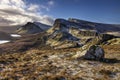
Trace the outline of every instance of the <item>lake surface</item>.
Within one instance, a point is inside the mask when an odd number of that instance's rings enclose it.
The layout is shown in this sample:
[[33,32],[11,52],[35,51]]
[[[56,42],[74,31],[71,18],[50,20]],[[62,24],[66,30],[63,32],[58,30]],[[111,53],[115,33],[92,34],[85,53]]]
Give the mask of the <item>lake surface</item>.
[[[11,37],[16,38],[21,37],[21,35],[15,34],[10,34]],[[0,40],[0,44],[2,44],[10,42],[10,40]]]
[[21,37],[21,35],[15,34],[11,34],[11,37]]
[[10,40],[0,40],[0,44],[2,44],[10,42]]

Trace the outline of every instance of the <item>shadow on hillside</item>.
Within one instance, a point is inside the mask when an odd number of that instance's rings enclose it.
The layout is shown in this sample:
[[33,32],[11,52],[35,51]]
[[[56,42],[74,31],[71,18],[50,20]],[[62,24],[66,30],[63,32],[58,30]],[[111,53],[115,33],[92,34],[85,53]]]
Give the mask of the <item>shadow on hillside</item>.
[[115,58],[103,58],[105,59],[101,59],[100,62],[107,63],[120,63],[120,60],[119,60]]
[[120,60],[119,60],[115,58],[104,58],[100,60],[89,59],[85,59],[83,56],[78,59],[80,60],[85,60],[94,61],[98,61],[104,63],[112,64],[116,63],[120,63]]

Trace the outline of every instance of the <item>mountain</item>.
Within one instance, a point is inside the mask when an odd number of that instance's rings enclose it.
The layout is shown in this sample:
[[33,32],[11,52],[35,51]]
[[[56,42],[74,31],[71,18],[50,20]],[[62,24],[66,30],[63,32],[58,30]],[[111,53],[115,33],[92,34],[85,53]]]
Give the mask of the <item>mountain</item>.
[[[117,37],[112,34],[107,34],[106,35],[107,31],[112,31],[119,32],[120,27],[118,26],[120,25],[115,26],[111,24],[106,24],[90,22],[76,19],[73,19],[71,18],[67,20],[63,19],[56,19],[53,26],[52,27],[47,25],[42,24],[38,22],[32,22],[34,23],[29,22],[23,26],[22,26],[17,30],[18,34],[32,34],[36,33],[45,32],[45,34],[41,33],[43,36],[46,36],[46,38],[41,40],[46,43],[42,45],[47,45],[55,49],[69,48],[76,47],[81,47],[85,45],[89,45],[89,44],[91,45],[100,44],[107,41],[108,40],[115,38]],[[100,26],[101,25],[103,26]]]
[[[22,27],[20,27],[21,31],[26,31],[30,33],[39,29],[40,33],[25,35],[16,40],[16,39],[8,43],[0,45],[0,79],[7,80],[5,79],[15,80],[19,80],[23,79],[30,80],[28,79],[35,80],[33,79],[40,80],[115,80],[113,79],[119,80],[120,74],[120,38],[115,36],[112,34],[106,34],[107,31],[112,31],[112,30],[117,33],[119,32],[119,28],[118,24],[114,29],[114,25],[111,26],[113,27],[109,27],[110,24],[103,24],[90,22],[86,21],[77,20],[77,19],[73,20],[57,19],[52,27],[45,31],[34,23],[28,23]],[[102,25],[104,25],[104,26],[99,26],[102,28],[98,28],[97,24]],[[105,25],[107,25],[107,28],[103,28],[106,26]]]
[[[67,19],[69,20],[61,19],[56,19],[54,24],[53,27],[52,27],[48,30],[47,31],[48,35],[49,33],[49,39],[48,37],[47,44],[48,44],[53,47],[58,48],[58,47],[61,48],[75,47],[80,46],[87,44],[87,42],[91,41],[95,44],[99,44],[113,38],[115,38],[115,36],[111,34],[106,34],[107,31],[113,31],[118,32],[120,31],[120,27],[108,24],[103,24],[90,22],[76,19]],[[76,43],[76,45],[70,45],[73,44]],[[60,47],[61,45],[63,46],[61,47]],[[64,47],[63,45],[64,44]]]
[[77,19],[69,18],[68,21],[76,23],[81,25],[82,27],[83,25],[83,29],[85,27],[89,27],[90,29],[90,27],[94,29],[94,30],[98,30],[97,31],[102,33],[105,32],[112,31],[112,32],[116,31],[120,31],[120,25],[113,24],[109,24],[99,23],[87,21]]
[[70,28],[75,28],[79,30],[79,29],[82,30],[94,30],[101,33],[112,32],[119,32],[120,30],[120,25],[110,24],[97,23],[93,22],[86,21],[72,18],[67,19],[69,20],[62,19],[58,19],[56,20],[54,26],[56,26],[52,29],[60,29],[65,31],[69,31]]
[[43,30],[45,31],[49,29],[51,26],[38,22],[33,22],[34,24],[38,26]]
[[28,23],[24,25],[17,29],[19,30],[15,31],[19,34],[30,34],[39,33],[45,31],[51,27],[51,26],[46,25],[38,22],[35,22],[31,23],[33,22],[28,22]]

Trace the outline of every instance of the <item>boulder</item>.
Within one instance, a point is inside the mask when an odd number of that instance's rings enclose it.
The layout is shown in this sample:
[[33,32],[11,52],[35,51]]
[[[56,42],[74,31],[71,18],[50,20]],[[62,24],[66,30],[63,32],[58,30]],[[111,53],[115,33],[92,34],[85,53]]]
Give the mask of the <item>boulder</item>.
[[104,50],[99,46],[94,45],[90,47],[86,52],[84,56],[85,59],[96,60],[100,60],[104,58]]

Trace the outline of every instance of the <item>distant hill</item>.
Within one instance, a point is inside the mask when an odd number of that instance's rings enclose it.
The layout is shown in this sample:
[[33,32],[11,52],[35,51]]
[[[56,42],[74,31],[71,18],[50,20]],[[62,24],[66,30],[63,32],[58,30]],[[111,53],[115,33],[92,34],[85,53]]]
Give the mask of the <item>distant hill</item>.
[[15,33],[15,31],[22,25],[10,26],[4,26],[0,25],[0,31],[2,31],[8,33]]
[[30,34],[39,33],[45,31],[51,27],[52,26],[48,26],[48,25],[37,22],[33,22],[32,24],[32,22],[28,22],[28,23],[18,28],[18,30],[16,32],[19,34]]
[[0,40],[11,40],[13,38],[10,36],[11,35],[2,31],[0,31]]
[[[120,34],[120,24],[111,24],[99,23],[87,21],[77,19],[69,18],[68,21],[73,23],[77,23],[76,24],[81,26],[82,29],[86,29],[95,30],[98,32],[103,33],[107,33],[112,34],[118,36],[118,34]],[[119,36],[120,36],[120,35],[119,35]]]
[[44,30],[44,31],[49,29],[51,26],[38,22],[33,22],[34,24],[38,26],[43,30]]

